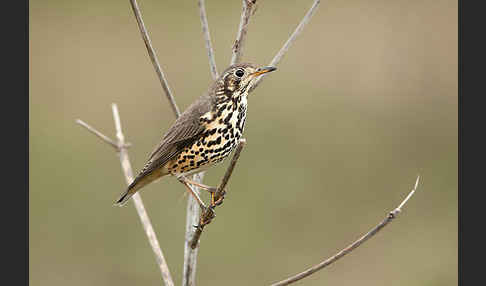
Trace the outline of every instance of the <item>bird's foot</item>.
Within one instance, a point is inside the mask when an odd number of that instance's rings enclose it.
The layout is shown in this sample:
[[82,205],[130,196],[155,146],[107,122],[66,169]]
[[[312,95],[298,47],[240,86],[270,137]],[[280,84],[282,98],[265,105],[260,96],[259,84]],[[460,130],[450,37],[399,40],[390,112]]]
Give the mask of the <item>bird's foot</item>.
[[211,206],[218,206],[222,204],[226,194],[226,189],[222,190],[220,195],[216,200],[216,196],[215,193],[211,193]]
[[203,209],[201,215],[200,214],[199,224],[197,227],[197,228],[202,230],[203,227],[212,222],[211,221],[215,218],[214,206],[210,206]]

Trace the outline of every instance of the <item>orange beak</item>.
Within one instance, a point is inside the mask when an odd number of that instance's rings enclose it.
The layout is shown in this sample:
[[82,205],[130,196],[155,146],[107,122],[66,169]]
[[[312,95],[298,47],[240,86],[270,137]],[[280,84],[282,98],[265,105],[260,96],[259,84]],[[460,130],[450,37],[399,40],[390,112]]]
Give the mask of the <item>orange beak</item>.
[[270,66],[269,66],[265,67],[263,67],[256,69],[258,70],[254,72],[250,75],[254,77],[262,75],[262,74],[274,71],[278,68]]

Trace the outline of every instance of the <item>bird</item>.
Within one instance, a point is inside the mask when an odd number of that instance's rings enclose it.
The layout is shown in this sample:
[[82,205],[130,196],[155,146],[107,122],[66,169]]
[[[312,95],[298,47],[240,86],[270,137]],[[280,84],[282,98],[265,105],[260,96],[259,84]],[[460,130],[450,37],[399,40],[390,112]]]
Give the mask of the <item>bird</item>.
[[[115,203],[116,206],[123,206],[135,193],[148,184],[169,175],[175,176],[190,189],[186,183],[194,184],[209,190],[209,187],[189,180],[186,176],[204,171],[221,162],[228,157],[238,144],[243,134],[246,120],[248,96],[260,76],[277,69],[272,66],[259,67],[250,63],[239,63],[230,66],[209,86],[208,90],[190,105],[175,121],[163,136],[161,141],[150,154],[148,160],[140,172]],[[193,193],[201,206],[201,200]]]

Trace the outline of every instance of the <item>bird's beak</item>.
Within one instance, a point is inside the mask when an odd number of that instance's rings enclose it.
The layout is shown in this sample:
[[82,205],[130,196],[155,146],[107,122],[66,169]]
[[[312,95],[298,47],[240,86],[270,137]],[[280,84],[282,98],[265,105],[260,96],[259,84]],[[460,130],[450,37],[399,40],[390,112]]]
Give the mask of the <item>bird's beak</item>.
[[255,72],[254,71],[251,75],[251,76],[256,77],[262,75],[262,74],[274,71],[278,68],[270,66],[269,66],[265,67],[258,68]]

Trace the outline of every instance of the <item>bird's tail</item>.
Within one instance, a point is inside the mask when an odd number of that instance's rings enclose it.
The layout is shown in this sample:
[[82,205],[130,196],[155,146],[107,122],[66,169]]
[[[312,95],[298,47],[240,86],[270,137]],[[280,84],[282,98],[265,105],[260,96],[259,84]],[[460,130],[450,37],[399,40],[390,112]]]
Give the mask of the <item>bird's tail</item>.
[[116,206],[120,206],[118,207],[124,206],[129,199],[136,193],[139,188],[135,188],[135,186],[131,186],[136,182],[132,183],[120,197],[114,204]]
[[140,189],[149,183],[154,181],[160,178],[161,177],[160,173],[154,172],[146,174],[144,173],[139,174],[135,179],[128,187],[125,192],[123,192],[119,199],[113,204],[116,206],[121,206],[125,205],[128,200]]
[[141,188],[153,180],[150,175],[146,176],[140,175],[135,178],[135,179],[127,188],[122,194],[118,200],[113,204],[116,206],[124,206],[129,199]]

